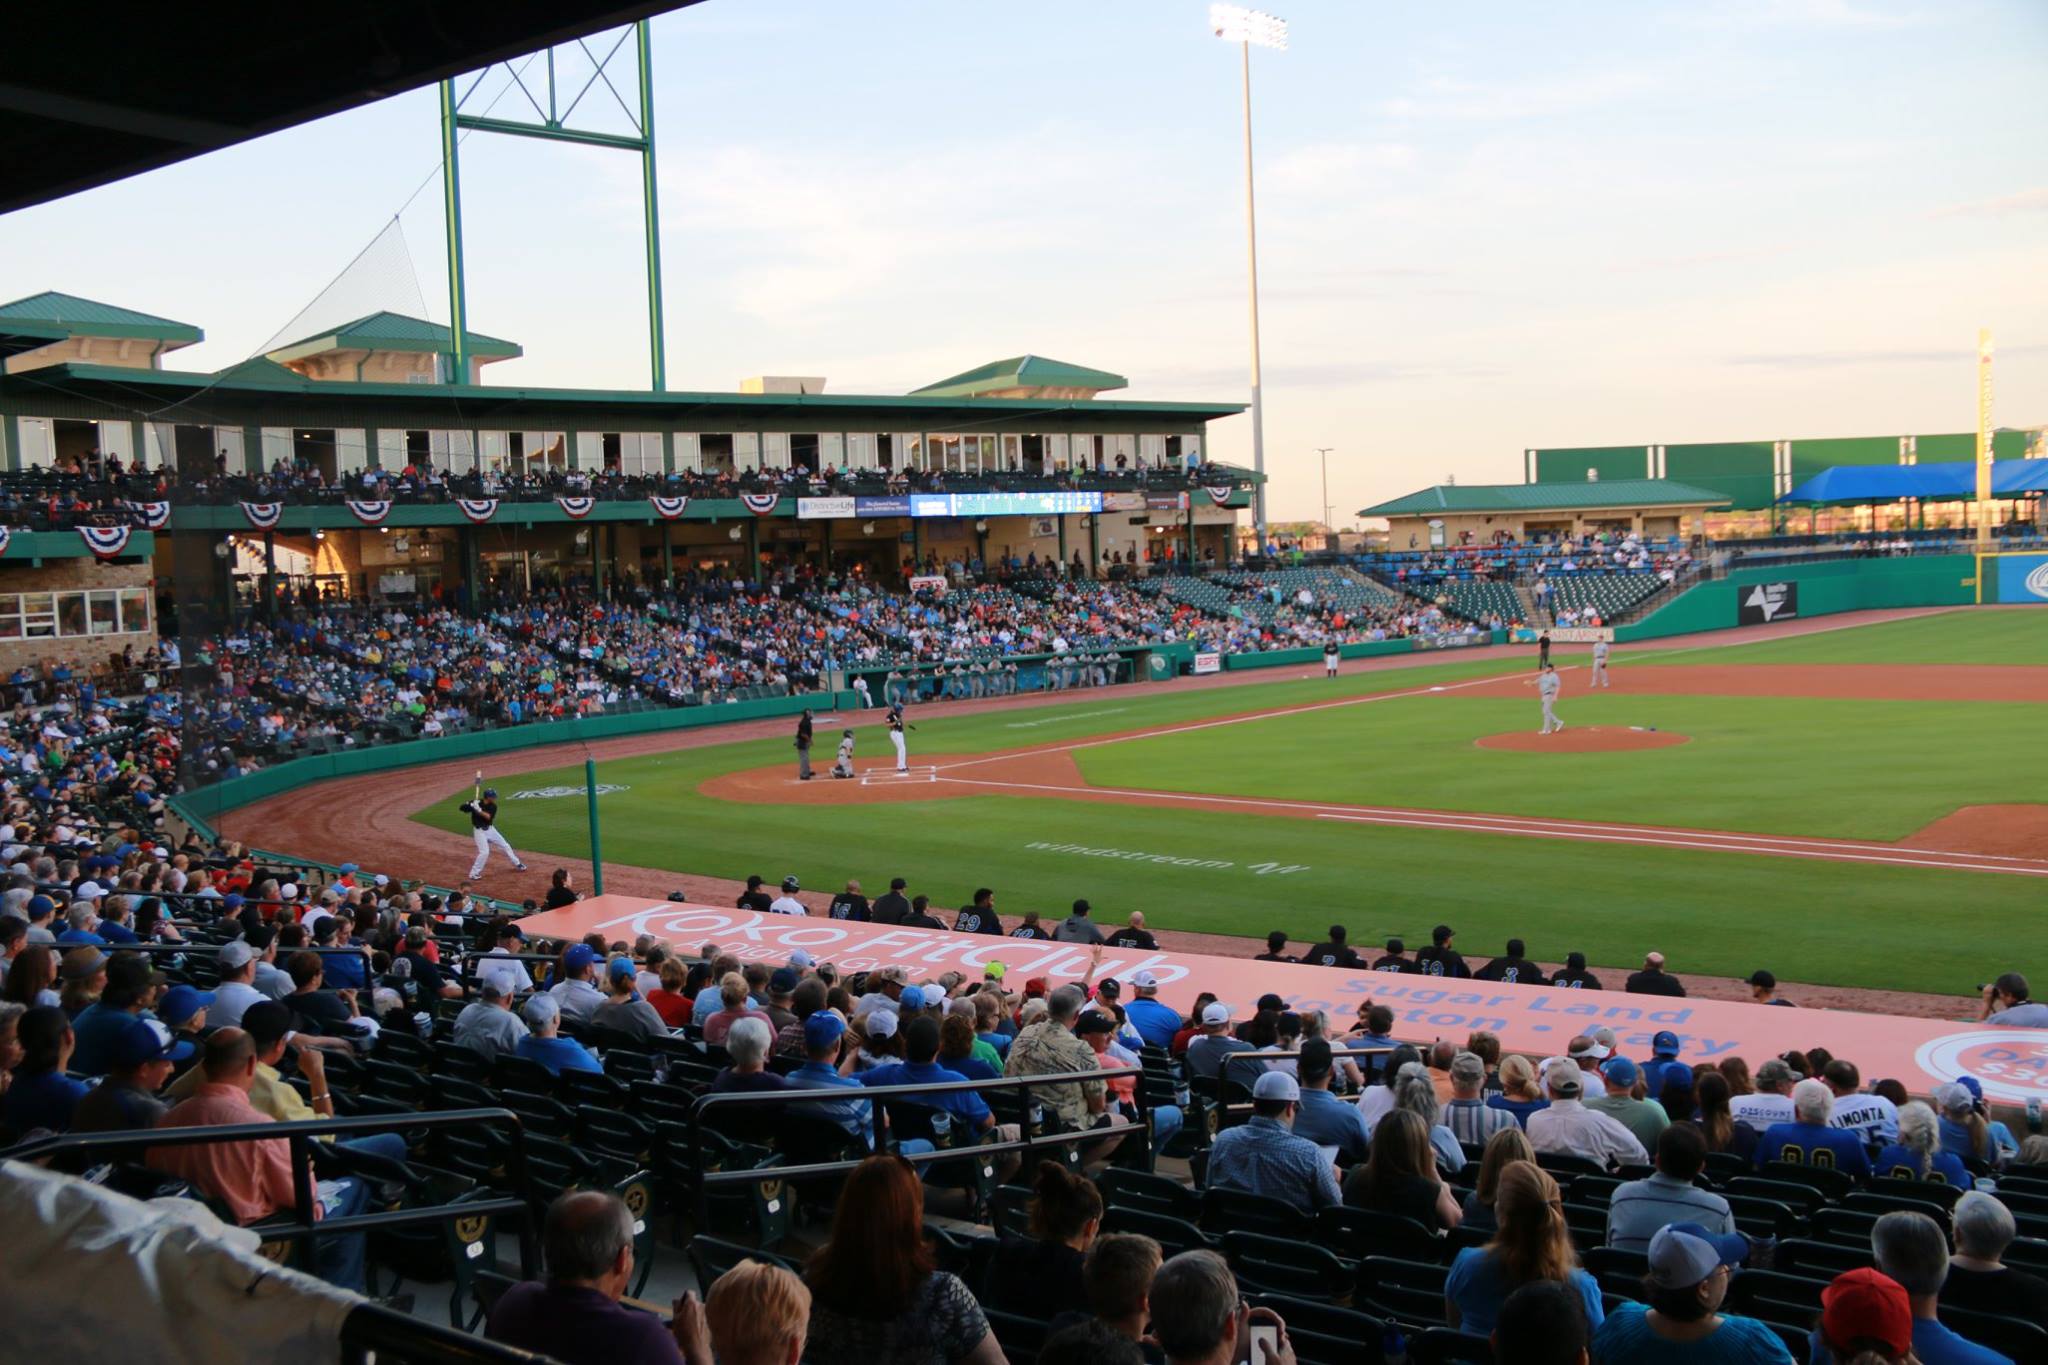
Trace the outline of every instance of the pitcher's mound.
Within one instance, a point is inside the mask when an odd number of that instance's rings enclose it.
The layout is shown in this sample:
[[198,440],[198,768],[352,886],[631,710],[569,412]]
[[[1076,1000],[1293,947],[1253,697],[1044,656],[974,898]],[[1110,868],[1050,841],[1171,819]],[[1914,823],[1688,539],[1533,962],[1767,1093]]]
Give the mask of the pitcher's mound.
[[1905,847],[1973,853],[2005,857],[2038,859],[2048,855],[2048,805],[2007,804],[1964,807],[1900,841]]
[[1675,732],[1624,727],[1593,726],[1589,727],[1571,727],[1545,736],[1532,731],[1516,731],[1481,737],[1474,742],[1478,747],[1501,750],[1553,753],[1599,753],[1629,751],[1669,747],[1689,742],[1689,737]]

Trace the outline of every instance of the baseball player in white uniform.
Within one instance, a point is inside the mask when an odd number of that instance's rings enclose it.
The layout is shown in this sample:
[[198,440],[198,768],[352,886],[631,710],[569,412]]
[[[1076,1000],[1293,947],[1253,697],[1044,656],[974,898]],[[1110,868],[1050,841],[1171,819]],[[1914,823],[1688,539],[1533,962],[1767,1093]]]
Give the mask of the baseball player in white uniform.
[[900,774],[908,774],[906,730],[916,729],[905,720],[901,704],[890,707],[886,720],[890,739],[894,748],[896,757],[896,771]]
[[1534,682],[1539,694],[1542,711],[1542,727],[1538,734],[1546,735],[1555,732],[1561,732],[1565,727],[1555,714],[1554,703],[1561,689],[1561,683],[1554,665],[1546,663]]
[[513,865],[515,872],[528,870],[495,824],[497,816],[496,789],[482,787],[482,772],[477,770],[472,801],[459,808],[471,818],[476,855],[466,880],[474,881],[483,874],[493,848],[501,852]]
[[1608,666],[1610,647],[1608,640],[1601,639],[1594,642],[1592,653],[1592,668],[1590,686],[1605,688],[1609,687]]
[[871,708],[874,704],[869,685],[865,676],[857,676],[853,683],[853,689],[858,696],[861,709]]

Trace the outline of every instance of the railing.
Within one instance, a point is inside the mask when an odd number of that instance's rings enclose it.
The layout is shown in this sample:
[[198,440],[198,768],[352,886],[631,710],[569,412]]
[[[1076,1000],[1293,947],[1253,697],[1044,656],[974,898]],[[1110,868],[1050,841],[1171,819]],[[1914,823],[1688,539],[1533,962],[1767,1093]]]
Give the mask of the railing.
[[[339,1341],[343,1365],[392,1365],[392,1361],[413,1365],[547,1365],[555,1358],[543,1356],[367,1302],[356,1306],[343,1320]],[[464,1210],[471,1213],[480,1206],[468,1205]]]
[[[929,1108],[929,1097],[949,1093],[1024,1092],[1027,1117],[1031,1110],[1030,1092],[1033,1088],[1143,1077],[1147,1071],[1141,1066],[971,1081],[891,1086],[795,1088],[761,1092],[713,1092],[699,1098],[688,1121],[692,1149],[701,1151],[704,1115],[713,1108],[760,1105],[871,1102],[869,1154],[890,1151],[884,1137],[884,1101],[895,1099]],[[1143,1085],[1133,1088],[1139,1118],[1128,1127],[1083,1129],[1033,1136],[1026,1132],[1014,1139],[933,1148],[930,1152],[894,1152],[913,1166],[1096,1143],[1140,1136],[1150,1142],[1149,1111]],[[703,1171],[697,1183],[697,1215],[700,1226],[708,1219],[711,1188],[760,1181],[760,1170]],[[856,1168],[866,1156],[844,1160],[772,1167],[773,1179],[786,1180],[842,1175]]]
[[[238,1141],[283,1140],[289,1142],[294,1194],[291,1222],[254,1225],[265,1241],[304,1242],[309,1260],[323,1237],[426,1225],[455,1219],[504,1215],[515,1219],[519,1227],[521,1274],[530,1278],[539,1270],[538,1242],[532,1226],[524,1126],[516,1113],[505,1108],[470,1109],[195,1127],[156,1128],[136,1131],[64,1134],[20,1143],[0,1151],[0,1158],[35,1160],[75,1153],[113,1153]],[[441,1128],[500,1121],[511,1126],[506,1173],[515,1194],[501,1199],[317,1219],[313,1154],[316,1139],[404,1130]]]

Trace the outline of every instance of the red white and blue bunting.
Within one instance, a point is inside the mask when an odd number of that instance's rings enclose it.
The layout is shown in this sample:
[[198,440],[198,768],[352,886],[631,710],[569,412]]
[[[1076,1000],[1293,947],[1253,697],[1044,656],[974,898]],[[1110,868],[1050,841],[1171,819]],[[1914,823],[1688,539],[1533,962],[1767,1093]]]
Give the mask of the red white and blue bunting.
[[171,505],[168,501],[150,502],[127,501],[125,505],[131,513],[135,515],[144,529],[155,531],[163,529],[170,519]]
[[456,503],[469,522],[477,524],[488,522],[495,516],[500,501],[496,499],[457,499]]
[[133,528],[126,526],[81,526],[76,529],[94,555],[101,560],[108,560],[118,556],[127,548]]
[[240,506],[251,527],[260,530],[270,530],[278,524],[283,508],[282,502],[262,503],[241,502]]
[[684,514],[689,502],[689,496],[666,497],[662,496],[649,496],[649,501],[653,509],[662,519],[670,521],[676,520]]
[[378,500],[364,501],[350,500],[345,504],[357,520],[367,525],[376,525],[382,523],[389,514],[393,504],[388,500]]
[[555,500],[565,514],[572,519],[581,520],[593,510],[596,500],[592,497],[559,497]]
[[759,494],[742,493],[741,499],[747,510],[758,517],[768,516],[774,512],[780,500],[780,495],[773,492]]
[[0,555],[4,555],[13,535],[12,527],[0,526]]
[[1234,486],[1205,487],[1204,491],[1213,504],[1220,507],[1226,505],[1235,490]]

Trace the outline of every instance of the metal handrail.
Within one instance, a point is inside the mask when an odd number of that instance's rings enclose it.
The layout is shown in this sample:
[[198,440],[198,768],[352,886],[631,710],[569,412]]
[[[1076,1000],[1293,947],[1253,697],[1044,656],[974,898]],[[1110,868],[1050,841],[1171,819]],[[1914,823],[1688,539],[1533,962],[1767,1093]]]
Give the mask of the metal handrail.
[[[114,1152],[242,1141],[286,1140],[290,1148],[294,1188],[293,1223],[257,1227],[266,1241],[307,1241],[310,1257],[323,1236],[428,1224],[455,1218],[505,1213],[519,1217],[521,1273],[531,1277],[539,1266],[538,1247],[530,1221],[530,1191],[523,1120],[511,1109],[495,1107],[385,1115],[339,1116],[307,1120],[62,1134],[20,1143],[0,1151],[0,1159],[37,1160],[74,1152]],[[404,1129],[447,1127],[501,1120],[513,1125],[507,1173],[515,1194],[503,1200],[356,1215],[323,1220],[314,1218],[315,1192],[312,1163],[314,1140],[350,1134],[367,1134]]]
[[[1144,1076],[1145,1068],[1139,1066],[1026,1076],[917,1085],[844,1087],[793,1088],[759,1092],[718,1092],[700,1096],[690,1116],[689,1126],[692,1149],[702,1150],[702,1115],[711,1107],[744,1104],[847,1102],[855,1098],[881,1101],[894,1097],[907,1099],[955,1092],[1024,1091],[1027,1098],[1034,1087]],[[1123,1135],[1112,1129],[1088,1129],[1005,1141],[981,1142],[968,1147],[936,1148],[932,1152],[894,1153],[914,1165],[957,1160],[967,1156],[982,1157],[1101,1141]],[[763,1178],[760,1169],[701,1173],[698,1180],[697,1211],[700,1224],[708,1217],[708,1195],[713,1184],[738,1184]],[[793,1179],[842,1174],[857,1167],[863,1158],[771,1168],[775,1179]],[[872,1132],[869,1155],[883,1151],[883,1106],[878,1102],[871,1107]],[[1132,1127],[1145,1129],[1149,1141],[1148,1108],[1142,1086],[1135,1090],[1140,1121]]]

